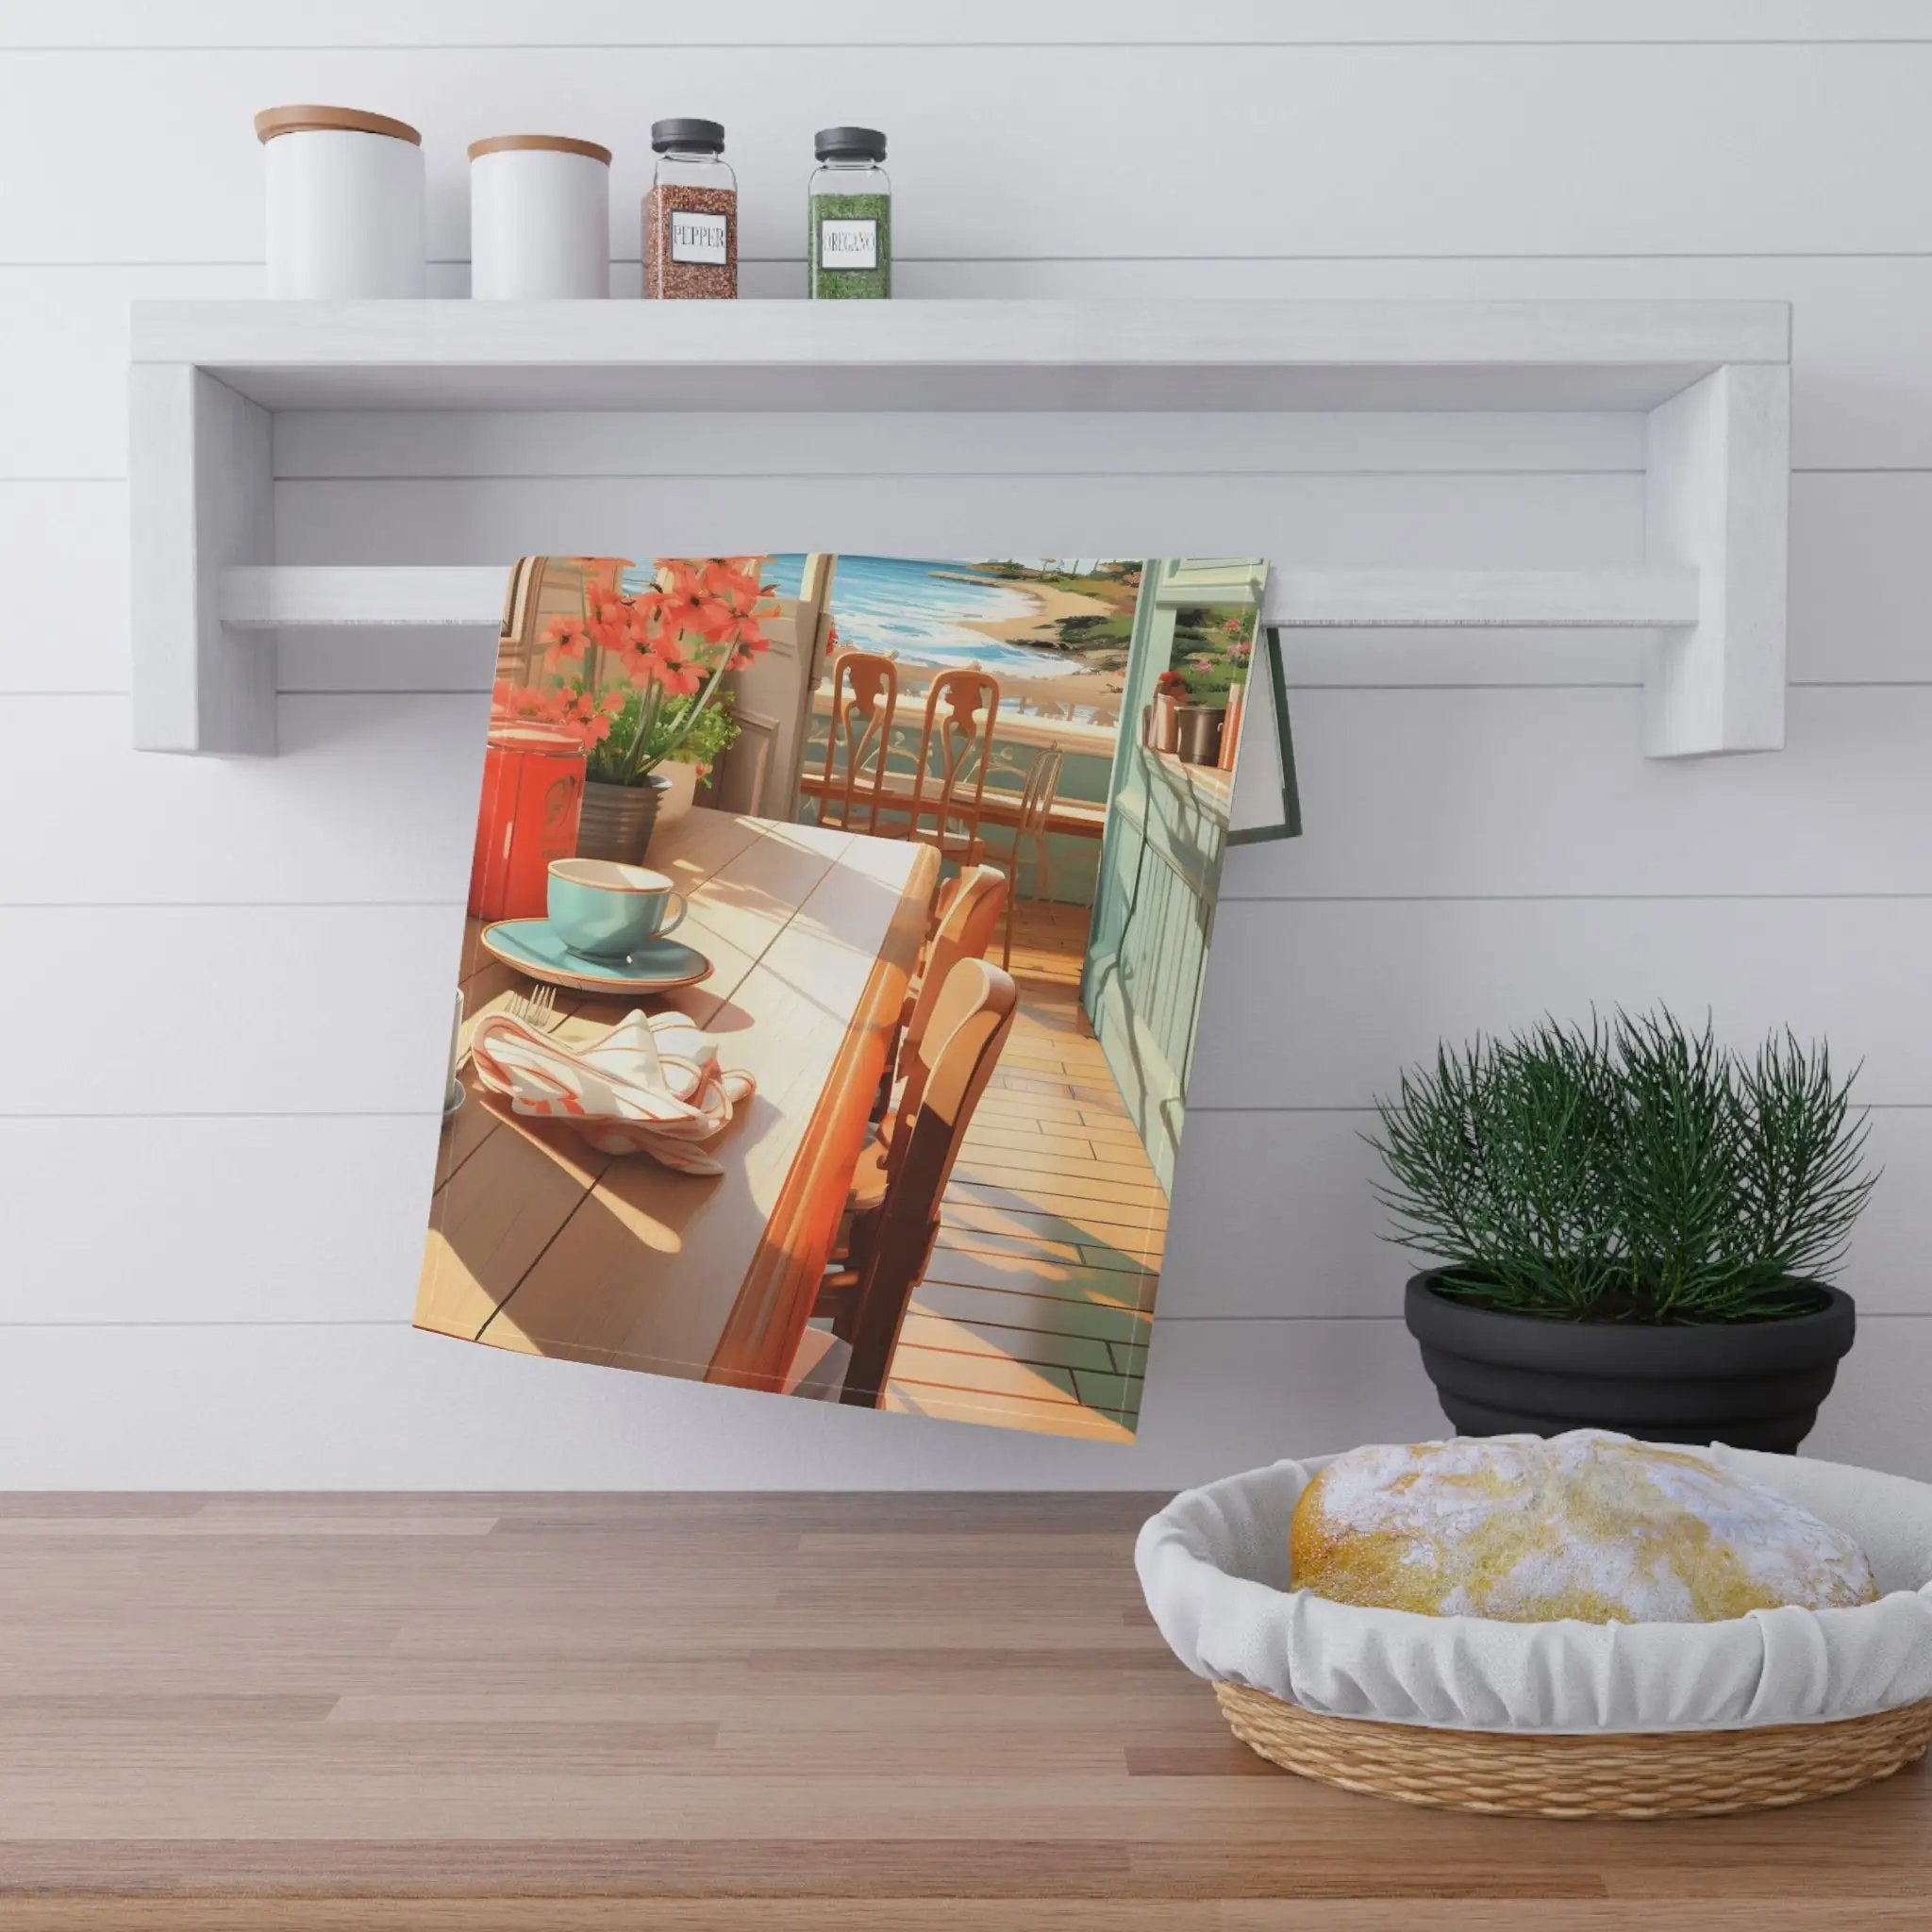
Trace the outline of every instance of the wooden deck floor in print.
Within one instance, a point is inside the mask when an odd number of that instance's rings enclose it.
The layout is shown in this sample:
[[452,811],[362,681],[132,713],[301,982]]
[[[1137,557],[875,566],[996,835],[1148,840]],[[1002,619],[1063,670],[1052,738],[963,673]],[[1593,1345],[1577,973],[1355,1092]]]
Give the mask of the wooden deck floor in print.
[[1100,1440],[1128,1441],[1137,1423],[1156,1284],[1167,1224],[1167,1202],[1078,1002],[1079,977],[1090,915],[1085,907],[1023,903],[1017,913],[1012,966],[1022,1000],[1014,1029],[973,1123],[942,1204],[941,1236],[925,1278],[913,1295],[886,1391],[887,1408]]

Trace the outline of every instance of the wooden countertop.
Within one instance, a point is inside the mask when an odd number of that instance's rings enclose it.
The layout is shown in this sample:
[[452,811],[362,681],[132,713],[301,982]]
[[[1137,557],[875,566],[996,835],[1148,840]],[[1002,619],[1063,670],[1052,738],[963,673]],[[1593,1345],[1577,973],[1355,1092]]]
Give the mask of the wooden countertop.
[[871,1932],[1919,1932],[1932,1893],[1932,1778],[1923,1765],[1877,1786],[1790,1811],[1657,1824],[1524,1822],[1409,1808],[1302,1781],[1263,1763],[1229,1736],[1208,1689],[1172,1661],[1141,1607],[1130,1547],[1153,1496],[896,1495],[1,1496],[0,1924],[104,1932],[366,1928]]

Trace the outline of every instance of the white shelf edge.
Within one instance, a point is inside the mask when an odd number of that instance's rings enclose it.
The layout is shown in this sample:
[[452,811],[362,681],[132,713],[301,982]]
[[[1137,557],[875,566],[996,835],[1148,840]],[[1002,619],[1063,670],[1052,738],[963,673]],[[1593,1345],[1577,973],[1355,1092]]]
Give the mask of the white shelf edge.
[[135,368],[192,364],[265,408],[616,409],[636,411],[946,410],[1650,409],[1725,365],[1783,363],[1790,355],[1790,306],[1781,302],[1248,300],[1209,303],[1174,299],[1144,302],[941,300],[883,304],[411,301],[135,303],[130,329]]
[[222,623],[235,629],[259,631],[302,626],[500,627],[508,572],[506,567],[420,567],[239,566],[223,571],[219,600]]
[[831,364],[1178,366],[1249,370],[1295,366],[1454,370],[1534,366],[1572,370],[1788,361],[1790,306],[1779,301],[1364,299],[1245,298],[1210,303],[1179,298],[1128,302],[943,299],[859,306],[770,300],[698,306],[612,301],[527,303],[455,300],[332,302],[151,301],[132,305],[132,359],[238,369],[343,369],[361,362],[397,368],[573,366],[595,369],[660,362],[816,369]]
[[[1694,569],[1641,565],[1572,570],[1271,569],[1264,603],[1264,622],[1281,626],[1373,627],[1665,628],[1693,625],[1699,612],[1699,576]],[[222,573],[220,620],[233,629],[251,631],[335,626],[494,627],[500,621],[508,569],[489,567],[406,567],[240,566]]]
[[1699,619],[1700,587],[1696,569],[1643,565],[1568,570],[1270,569],[1263,607],[1264,623],[1297,627],[1671,628],[1693,625]]

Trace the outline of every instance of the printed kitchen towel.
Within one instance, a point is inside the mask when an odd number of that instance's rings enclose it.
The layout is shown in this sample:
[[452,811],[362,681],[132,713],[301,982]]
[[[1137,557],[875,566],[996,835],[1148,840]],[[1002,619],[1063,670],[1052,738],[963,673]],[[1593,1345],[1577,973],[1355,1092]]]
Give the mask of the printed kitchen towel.
[[[1258,617],[1266,566],[1251,558],[910,559],[814,553],[675,558],[527,557],[511,572],[496,666],[418,1327],[474,1342],[661,1374],[1097,1441],[1130,1441],[1141,1407],[1213,906],[1224,847],[1292,822],[1284,691]],[[1236,811],[1236,750],[1260,741],[1265,768]]]

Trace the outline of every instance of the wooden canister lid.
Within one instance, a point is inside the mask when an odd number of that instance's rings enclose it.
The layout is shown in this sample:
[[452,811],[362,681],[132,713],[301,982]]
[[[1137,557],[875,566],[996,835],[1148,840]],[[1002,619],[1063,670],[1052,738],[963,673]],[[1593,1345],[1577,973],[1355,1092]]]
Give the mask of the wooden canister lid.
[[490,154],[521,151],[546,151],[571,154],[608,165],[612,158],[611,152],[600,144],[571,137],[536,134],[510,134],[479,140],[470,144],[466,153],[472,161]]
[[286,105],[260,110],[253,122],[259,141],[265,143],[280,135],[305,131],[355,131],[390,137],[421,146],[421,132],[408,124],[387,116],[361,109],[322,105]]

